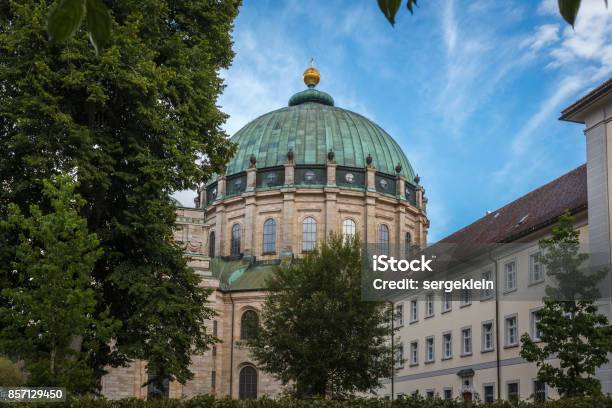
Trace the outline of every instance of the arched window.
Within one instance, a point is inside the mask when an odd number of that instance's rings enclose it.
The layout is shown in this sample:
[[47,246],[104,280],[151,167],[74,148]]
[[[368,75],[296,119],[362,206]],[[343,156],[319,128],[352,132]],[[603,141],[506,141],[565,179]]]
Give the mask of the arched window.
[[240,400],[257,399],[257,371],[254,367],[250,366],[245,366],[240,370],[239,379],[239,396]]
[[274,219],[269,219],[264,222],[263,239],[263,253],[271,253],[275,252],[276,248],[276,223]]
[[258,316],[256,312],[252,310],[247,310],[242,314],[241,321],[241,340],[248,340],[254,337],[259,327],[259,320]]
[[316,245],[316,231],[317,227],[315,219],[311,217],[308,217],[303,220],[302,225],[302,251],[310,251],[314,249]]
[[235,224],[232,226],[231,239],[231,250],[230,255],[233,256],[237,256],[240,254],[241,242],[240,244],[241,238],[240,224]]
[[212,231],[209,236],[209,255],[212,259],[215,255],[215,233],[216,232]]
[[408,232],[407,231],[405,238],[405,257],[408,258],[412,255],[412,238],[410,233]]
[[379,255],[389,255],[389,228],[384,224],[380,224],[378,233],[379,249]]
[[346,219],[343,221],[342,228],[342,232],[343,238],[345,242],[349,240],[350,239],[351,240],[355,238],[356,229],[356,225],[354,221],[351,219]]

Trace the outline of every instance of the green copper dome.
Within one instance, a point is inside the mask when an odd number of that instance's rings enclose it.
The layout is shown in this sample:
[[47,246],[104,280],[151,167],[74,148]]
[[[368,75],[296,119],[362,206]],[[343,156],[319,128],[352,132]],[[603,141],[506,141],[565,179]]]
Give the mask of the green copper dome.
[[287,161],[287,152],[291,149],[294,154],[294,164],[299,165],[324,165],[327,161],[327,155],[330,150],[334,151],[336,163],[341,166],[364,168],[368,154],[372,156],[374,165],[378,171],[394,176],[397,164],[401,164],[401,173],[409,182],[413,182],[415,174],[410,164],[402,150],[392,137],[372,121],[356,113],[333,106],[334,102],[330,94],[311,88],[291,96],[288,107],[269,112],[252,121],[236,133],[231,139],[238,144],[237,152],[228,164],[226,174],[231,175],[244,171],[250,166],[250,156],[255,154],[257,169],[284,165]]

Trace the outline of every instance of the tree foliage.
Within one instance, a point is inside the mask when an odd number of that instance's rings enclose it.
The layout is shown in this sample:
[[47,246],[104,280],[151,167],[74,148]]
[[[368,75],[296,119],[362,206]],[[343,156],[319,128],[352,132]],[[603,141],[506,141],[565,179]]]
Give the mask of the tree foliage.
[[285,269],[279,269],[269,284],[271,292],[263,307],[261,327],[249,345],[260,368],[271,373],[284,384],[291,382],[295,384],[297,395],[301,397],[314,395],[340,397],[357,392],[373,390],[380,386],[380,378],[390,377],[393,368],[392,351],[388,340],[393,330],[386,323],[390,314],[386,304],[361,301],[361,245],[358,239],[345,242],[340,236],[332,235],[329,240],[304,258],[302,262]]
[[0,386],[20,386],[24,385],[25,381],[24,375],[18,366],[9,359],[0,355]]
[[[91,276],[97,281],[95,317],[107,311],[123,325],[113,334],[114,348],[109,345],[93,353],[91,363],[98,378],[107,364],[118,365],[135,358],[147,360],[153,370],[163,376],[183,382],[192,377],[189,367],[191,352],[202,352],[214,339],[204,331],[204,321],[213,314],[206,301],[209,292],[199,287],[199,277],[188,267],[182,250],[171,240],[176,208],[170,196],[173,191],[192,188],[215,172],[220,172],[235,150],[220,127],[226,118],[215,103],[223,87],[218,70],[228,67],[233,57],[231,31],[239,1],[144,0],[106,1],[113,27],[109,44],[98,53],[89,45],[89,34],[83,26],[62,44],[48,41],[47,20],[52,4],[44,0],[10,0],[0,7],[0,219],[8,216],[9,203],[14,203],[27,218],[31,204],[37,204],[44,214],[49,208],[42,198],[42,181],[61,173],[71,174],[80,181],[76,191],[86,202],[79,212],[87,221],[88,230],[97,235],[104,253],[96,262]],[[15,236],[0,231],[0,284],[16,288],[22,276],[13,276],[11,267],[19,242]],[[8,301],[0,297],[0,305]]]
[[[607,354],[612,352],[612,333],[605,315],[599,313],[594,301],[598,297],[597,284],[607,272],[601,271],[589,274],[582,271],[588,255],[580,252],[579,241],[579,231],[574,228],[572,215],[566,212],[553,229],[551,238],[541,240],[540,244],[543,254],[540,260],[546,269],[547,275],[556,281],[556,287],[547,287],[547,296],[544,300],[544,307],[538,311],[540,336],[539,343],[526,334],[521,337],[522,347],[520,354],[528,361],[537,363],[538,369],[538,379],[557,389],[563,397],[592,396],[602,394],[599,380],[594,377],[596,369],[607,361]],[[558,364],[551,362],[551,358],[558,358]]]
[[[49,201],[50,210],[43,213],[38,205],[31,205],[27,218],[14,203],[9,206],[7,219],[0,222],[0,228],[19,237],[11,272],[16,284],[1,290],[1,295],[7,302],[0,307],[0,350],[15,355],[23,362],[28,373],[28,383],[68,387],[72,390],[86,390],[91,388],[92,371],[89,359],[100,348],[96,341],[110,341],[110,335],[119,323],[108,316],[108,312],[94,315],[96,304],[95,283],[91,274],[95,264],[102,253],[96,235],[88,231],[86,220],[77,213],[84,204],[84,200],[74,193],[75,184],[67,177],[59,177],[54,182],[44,181],[43,197]],[[82,352],[83,342],[88,352]]]

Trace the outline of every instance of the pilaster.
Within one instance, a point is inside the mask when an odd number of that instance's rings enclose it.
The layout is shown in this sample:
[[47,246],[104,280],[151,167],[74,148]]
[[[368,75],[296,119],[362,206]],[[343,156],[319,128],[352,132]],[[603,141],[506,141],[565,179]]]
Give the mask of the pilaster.
[[257,170],[255,166],[252,166],[246,170],[247,177],[246,184],[246,191],[254,191],[256,187],[256,178]]
[[284,182],[285,186],[290,186],[294,185],[294,165],[293,160],[289,162],[284,164],[285,177],[285,181]]
[[224,176],[220,176],[217,180],[217,200],[222,199],[226,194],[226,177]]
[[334,190],[334,192],[325,192],[325,238],[328,238],[331,233],[336,231],[337,223],[338,219],[337,202],[337,194]]
[[214,229],[215,231],[215,256],[222,256],[226,255],[224,250],[226,238],[226,232],[227,216],[225,207],[222,203],[218,203],[216,207],[216,224]]
[[367,191],[370,191],[375,192],[376,190],[375,177],[376,173],[376,169],[372,166],[368,166],[366,169],[366,187]]
[[401,175],[398,175],[396,179],[396,194],[397,198],[401,200],[405,200],[406,196],[405,191],[406,193],[405,186],[405,177]]
[[283,203],[282,226],[281,225],[282,233],[282,248],[283,256],[289,256],[289,254],[294,253],[293,248],[297,241],[294,231],[296,222],[295,215],[295,194],[293,191],[283,192]]
[[336,172],[337,164],[334,162],[328,161],[326,166],[327,174],[327,186],[330,187],[335,187],[336,185]]
[[243,251],[244,257],[255,256],[255,245],[256,239],[255,235],[256,231],[255,227],[257,210],[257,202],[255,193],[251,192],[249,193],[244,193],[245,201],[245,213],[243,231],[244,242]]

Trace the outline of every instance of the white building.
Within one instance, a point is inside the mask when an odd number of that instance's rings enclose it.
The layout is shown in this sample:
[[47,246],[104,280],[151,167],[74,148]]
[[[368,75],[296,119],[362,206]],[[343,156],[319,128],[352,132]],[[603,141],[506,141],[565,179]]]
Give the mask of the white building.
[[[472,299],[473,294],[455,292],[453,297],[436,297],[431,293],[421,292],[396,302],[397,324],[400,329],[394,340],[400,347],[400,360],[398,372],[393,379],[385,380],[385,395],[393,399],[418,392],[426,396],[438,395],[443,398],[456,398],[468,393],[471,397],[486,401],[498,399],[539,399],[557,396],[556,392],[536,380],[537,367],[520,357],[520,336],[525,332],[537,340],[538,336],[534,312],[540,308],[546,285],[543,267],[539,261],[539,240],[549,234],[558,217],[566,210],[572,211],[583,244],[592,255],[590,260],[598,266],[611,263],[610,239],[612,230],[612,78],[563,111],[561,120],[584,123],[587,149],[587,163],[495,211],[440,241],[471,248],[490,248],[479,252],[453,271],[453,277],[486,278],[496,281],[496,291],[479,293],[480,299]],[[604,393],[612,393],[612,367],[609,363],[597,371]],[[611,316],[611,300],[608,292],[598,303],[602,313]]]

